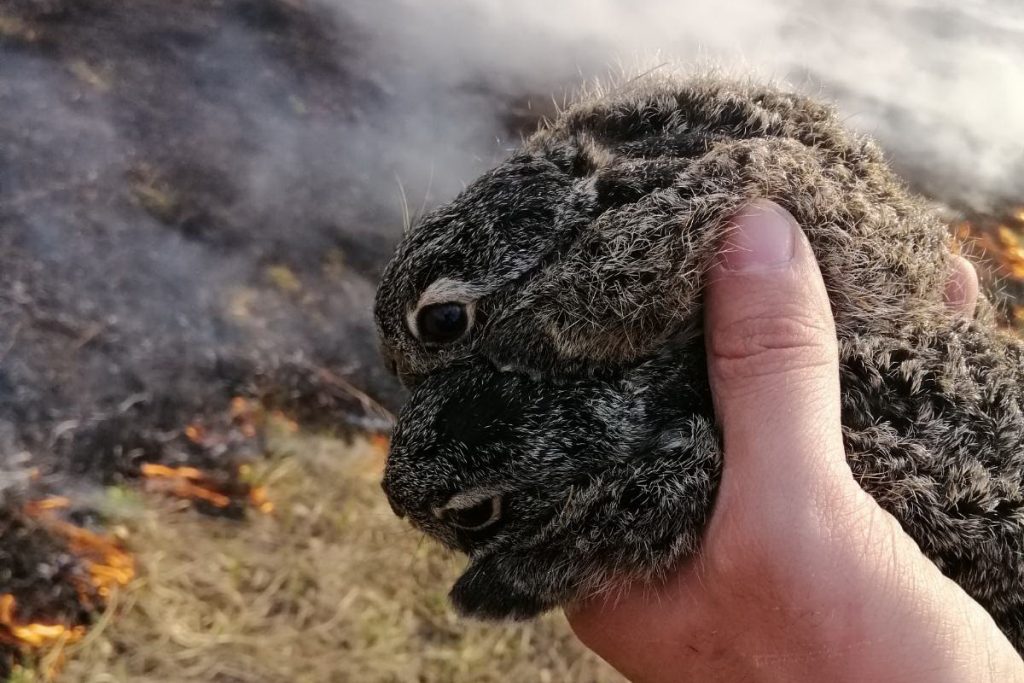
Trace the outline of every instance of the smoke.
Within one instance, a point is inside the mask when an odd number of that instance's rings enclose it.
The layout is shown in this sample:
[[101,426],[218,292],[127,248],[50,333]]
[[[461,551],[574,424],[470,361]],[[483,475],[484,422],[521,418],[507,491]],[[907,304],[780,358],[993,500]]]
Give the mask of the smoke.
[[[804,92],[836,99],[849,124],[878,138],[894,163],[917,188],[962,210],[985,210],[1024,197],[1024,9],[1016,2],[748,0],[721,2],[594,0],[226,0],[220,3],[181,3],[170,0],[15,0],[0,9],[0,338],[0,465],[53,456],[75,459],[81,469],[129,471],[156,441],[129,437],[132,429],[169,430],[257,377],[272,383],[282,365],[330,369],[393,405],[401,395],[377,365],[371,309],[374,280],[406,223],[452,195],[517,145],[519,139],[581,83],[634,63],[719,63],[731,70],[785,80]],[[91,432],[115,418],[123,424],[99,442]]]
[[851,2],[808,0],[741,0],[733,2],[654,0],[639,3],[622,0],[523,0],[512,5],[498,0],[442,0],[437,2],[338,0],[327,3],[377,38],[363,58],[397,94],[388,117],[397,117],[407,129],[440,124],[433,144],[417,145],[411,153],[433,158],[454,176],[470,171],[471,165],[451,164],[450,155],[429,156],[447,139],[465,151],[465,131],[480,145],[479,129],[489,116],[457,96],[470,83],[484,84],[495,91],[529,93],[542,99],[554,90],[556,97],[577,81],[602,76],[620,64],[667,62],[686,65],[713,62],[731,71],[779,79],[806,93],[836,100],[849,125],[878,138],[895,164],[919,189],[961,208],[983,209],[1024,196],[1024,37],[1024,7],[1013,0],[974,1],[882,0]]

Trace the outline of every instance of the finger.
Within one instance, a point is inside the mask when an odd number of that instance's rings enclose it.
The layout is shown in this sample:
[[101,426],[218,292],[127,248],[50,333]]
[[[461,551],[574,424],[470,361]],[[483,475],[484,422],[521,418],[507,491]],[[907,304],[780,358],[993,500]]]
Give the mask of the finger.
[[979,296],[979,283],[976,270],[970,262],[961,256],[954,257],[953,271],[947,283],[944,295],[946,305],[955,313],[967,318],[973,318],[975,313]]
[[849,475],[841,440],[839,380],[837,342],[827,293],[808,241],[790,214],[774,203],[759,200],[734,217],[734,225],[711,276],[705,298],[706,344],[712,392],[727,454],[723,479],[737,475],[760,482],[756,488],[777,497],[782,483],[785,490],[801,489],[812,496],[841,468]]

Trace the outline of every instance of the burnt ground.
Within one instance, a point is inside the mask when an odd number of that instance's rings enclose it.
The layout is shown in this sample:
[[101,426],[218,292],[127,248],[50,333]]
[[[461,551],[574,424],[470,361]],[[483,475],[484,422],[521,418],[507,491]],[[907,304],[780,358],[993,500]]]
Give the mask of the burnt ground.
[[[228,433],[231,399],[244,395],[321,428],[387,429],[387,409],[400,399],[400,390],[378,365],[370,307],[374,281],[404,220],[394,185],[381,192],[381,178],[394,183],[385,150],[373,150],[379,108],[390,105],[388,83],[362,76],[354,64],[366,38],[344,23],[343,15],[289,0],[16,0],[0,5],[0,350],[0,545],[0,592],[17,594],[19,620],[83,622],[74,556],[19,510],[28,496],[77,491],[136,477],[142,463],[188,464],[233,475],[239,463],[260,453],[258,434],[201,441],[186,437],[184,427],[196,421]],[[533,125],[509,100],[497,109],[513,124]]]
[[[369,306],[373,277],[390,243],[374,226],[394,218],[355,198],[359,188],[274,174],[273,204],[252,203],[252,175],[266,154],[262,117],[269,102],[278,104],[276,115],[314,126],[319,119],[352,121],[381,93],[346,69],[345,55],[359,43],[326,19],[288,4],[253,0],[226,2],[7,2],[0,13],[0,217],[0,469],[8,512],[0,517],[0,593],[16,594],[19,620],[83,622],[81,568],[58,540],[18,511],[27,481],[21,474],[32,467],[34,495],[107,483],[136,476],[143,461],[193,465],[228,472],[259,451],[252,438],[211,449],[183,437],[182,428],[202,416],[225,414],[234,395],[272,395],[281,406],[315,410],[321,423],[382,425],[382,414],[368,414],[357,398],[318,379],[325,370],[344,376],[393,403],[397,389],[376,369]],[[262,66],[247,89],[232,88],[239,58],[230,31],[241,32]]]
[[[133,451],[153,452],[152,434],[180,428],[196,413],[254,388],[252,382],[280,385],[273,377],[279,368],[336,368],[393,402],[396,390],[376,369],[368,304],[372,279],[390,243],[374,226],[392,218],[358,200],[359,187],[311,183],[279,173],[271,180],[291,186],[267,189],[274,203],[250,202],[254,169],[270,151],[259,145],[269,134],[260,128],[267,100],[281,105],[275,114],[315,127],[317,119],[350,120],[363,115],[360,107],[381,95],[375,87],[350,73],[343,60],[358,38],[334,34],[333,22],[282,3],[248,0],[233,2],[89,2],[26,2],[1,42],[4,67],[0,108],[13,113],[0,130],[0,241],[0,324],[6,340],[0,375],[0,418],[6,443],[53,456],[47,463],[99,478],[132,471]],[[239,30],[265,65],[245,91],[230,87],[240,57],[222,34]]]
[[[0,592],[19,595],[19,618],[83,623],[80,568],[61,542],[21,511],[26,499],[135,479],[142,464],[192,465],[233,477],[240,463],[261,453],[258,431],[238,433],[230,401],[243,395],[320,428],[382,430],[402,393],[377,362],[371,311],[373,284],[405,220],[395,180],[407,174],[401,158],[417,151],[391,141],[392,111],[406,104],[389,74],[362,59],[375,37],[319,3],[291,0],[8,0],[0,6],[0,376]],[[477,80],[451,85],[461,102],[511,138],[535,125],[541,111],[524,106],[529,93]],[[183,430],[196,422],[225,438],[191,439]],[[974,219],[987,235],[1000,221],[985,215]],[[95,521],[88,511],[75,510],[82,525]],[[427,182],[422,205],[436,201]],[[413,193],[409,202],[417,212],[421,197]]]

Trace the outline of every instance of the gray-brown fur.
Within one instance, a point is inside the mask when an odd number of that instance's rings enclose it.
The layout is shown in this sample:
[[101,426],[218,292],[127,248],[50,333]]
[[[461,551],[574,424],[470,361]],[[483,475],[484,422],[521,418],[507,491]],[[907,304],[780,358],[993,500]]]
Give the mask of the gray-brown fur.
[[[585,98],[528,140],[520,151],[421,222],[401,243],[379,286],[376,313],[384,354],[413,392],[395,431],[383,486],[397,512],[443,543],[470,554],[470,566],[451,592],[457,608],[473,615],[522,618],[607,588],[623,578],[654,579],[696,550],[715,495],[722,455],[709,397],[700,327],[702,286],[733,213],[753,198],[772,198],[792,212],[808,234],[829,290],[840,340],[844,434],[849,460],[859,483],[893,514],[933,560],[991,612],[1019,649],[1024,649],[1024,345],[995,329],[985,303],[973,321],[955,319],[940,300],[951,264],[946,232],[939,218],[892,174],[872,141],[845,132],[831,108],[774,88],[708,77],[649,77]],[[436,301],[438,292],[472,308],[473,325],[463,338],[444,345],[426,344],[412,333],[417,304]],[[437,516],[453,500],[482,500],[493,493],[503,496],[499,519],[477,533],[458,530]]]

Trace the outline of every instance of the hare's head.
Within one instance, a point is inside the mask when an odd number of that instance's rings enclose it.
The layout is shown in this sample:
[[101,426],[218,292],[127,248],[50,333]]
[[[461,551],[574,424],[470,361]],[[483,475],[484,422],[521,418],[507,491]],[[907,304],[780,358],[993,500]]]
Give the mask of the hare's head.
[[[657,562],[646,559],[682,540],[677,526],[692,524],[693,516],[679,513],[679,505],[694,506],[701,497],[671,481],[681,467],[691,468],[701,479],[703,497],[709,495],[714,467],[679,455],[680,448],[703,459],[712,458],[715,438],[708,422],[694,422],[693,415],[709,412],[690,375],[701,359],[664,356],[642,364],[622,375],[556,382],[495,370],[487,364],[469,362],[432,373],[417,385],[394,433],[383,486],[394,511],[448,547],[468,554],[472,563],[451,594],[458,609],[479,616],[526,617],[553,606],[581,588],[579,578],[634,572],[637,565],[656,570]],[[664,468],[658,463],[665,457],[677,462],[677,468]]]
[[402,379],[409,385],[433,370],[468,357],[483,338],[482,330],[495,326],[495,318],[507,314],[519,286],[574,237],[594,212],[593,189],[586,181],[572,176],[573,151],[567,146],[558,153],[519,153],[476,181],[449,204],[427,216],[403,241],[384,273],[377,295],[375,312],[384,355]]
[[594,415],[597,404],[615,411],[615,392],[600,382],[559,387],[518,374],[497,372],[486,364],[469,363],[433,373],[416,387],[394,433],[383,485],[395,512],[450,547],[474,556],[517,544],[551,521],[573,482],[582,483],[595,453],[603,451],[606,428]]

